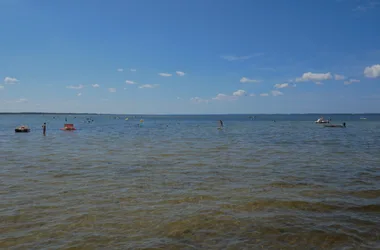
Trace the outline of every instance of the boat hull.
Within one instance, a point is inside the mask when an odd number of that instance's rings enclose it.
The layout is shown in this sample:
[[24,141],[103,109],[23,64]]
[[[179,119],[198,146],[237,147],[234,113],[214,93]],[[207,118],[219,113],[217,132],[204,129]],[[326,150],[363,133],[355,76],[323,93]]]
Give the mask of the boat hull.
[[30,132],[30,129],[15,129],[15,132],[18,133],[26,133]]
[[324,127],[337,128],[345,128],[345,126],[341,125],[324,125]]

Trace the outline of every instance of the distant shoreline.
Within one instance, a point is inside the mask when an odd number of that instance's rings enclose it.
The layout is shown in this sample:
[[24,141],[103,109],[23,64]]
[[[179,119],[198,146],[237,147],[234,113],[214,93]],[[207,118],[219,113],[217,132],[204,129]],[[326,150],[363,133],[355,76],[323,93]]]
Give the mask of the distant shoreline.
[[217,116],[215,115],[224,116],[239,116],[244,115],[248,116],[271,115],[315,115],[319,116],[324,115],[322,116],[339,115],[380,115],[380,113],[259,113],[255,114],[243,113],[237,113],[227,114],[229,113],[221,114],[216,113],[214,114],[126,114],[128,113],[123,114],[101,113],[72,113],[38,112],[0,112],[0,115],[20,115],[24,114],[29,115],[105,115],[128,116]]

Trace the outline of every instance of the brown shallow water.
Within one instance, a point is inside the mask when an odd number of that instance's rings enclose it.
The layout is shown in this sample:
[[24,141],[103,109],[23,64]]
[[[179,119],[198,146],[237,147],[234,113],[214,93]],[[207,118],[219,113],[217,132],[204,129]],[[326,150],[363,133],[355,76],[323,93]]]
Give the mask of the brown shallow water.
[[72,133],[58,131],[59,123],[50,122],[47,136],[43,137],[36,128],[34,133],[19,135],[3,129],[11,123],[1,120],[3,127],[0,133],[0,249],[380,249],[380,152],[378,123],[354,123],[345,130],[323,129],[309,122],[264,122],[230,121],[225,131],[216,131],[214,123],[203,119],[179,121],[167,119],[149,122],[140,128],[120,120],[98,117],[95,123],[78,125],[81,129]]

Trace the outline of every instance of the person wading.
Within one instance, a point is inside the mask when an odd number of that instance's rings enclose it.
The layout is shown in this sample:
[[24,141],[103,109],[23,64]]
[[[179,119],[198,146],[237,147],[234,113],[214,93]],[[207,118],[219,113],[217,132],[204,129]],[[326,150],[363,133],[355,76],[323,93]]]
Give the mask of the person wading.
[[46,124],[45,122],[42,126],[43,130],[43,135],[46,135]]

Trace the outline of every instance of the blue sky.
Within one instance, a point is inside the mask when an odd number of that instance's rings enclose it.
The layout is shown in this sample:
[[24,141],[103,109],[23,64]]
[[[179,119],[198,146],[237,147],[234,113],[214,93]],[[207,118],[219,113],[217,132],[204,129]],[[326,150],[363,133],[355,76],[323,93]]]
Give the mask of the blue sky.
[[81,0],[52,1],[44,0],[0,0],[0,42],[0,112],[25,111],[52,112],[140,113],[151,114],[242,113],[380,112],[380,0],[291,0],[287,1],[277,0],[254,1],[250,0],[129,0],[119,1]]

